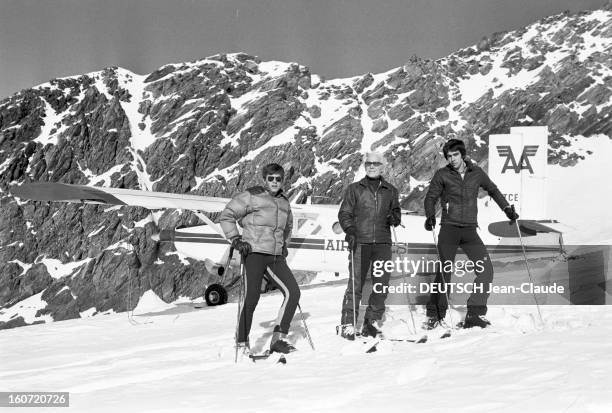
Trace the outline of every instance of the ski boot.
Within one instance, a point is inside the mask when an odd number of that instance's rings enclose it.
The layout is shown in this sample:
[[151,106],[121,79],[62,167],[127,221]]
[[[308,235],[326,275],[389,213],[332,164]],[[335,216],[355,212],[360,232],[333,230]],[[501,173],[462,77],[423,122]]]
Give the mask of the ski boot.
[[373,320],[365,319],[363,325],[361,334],[365,337],[376,337],[382,334],[382,332],[380,328],[380,322],[376,320]]
[[354,341],[355,339],[355,329],[353,325],[351,324],[344,324],[336,326],[336,333],[345,339],[349,340],[350,341]]
[[462,328],[468,328],[477,327],[486,328],[492,324],[487,320],[483,315],[479,315],[472,313],[468,312],[463,323]]
[[438,317],[434,316],[428,316],[425,322],[423,322],[422,327],[423,330],[432,330],[436,328],[440,323],[440,319]]
[[437,326],[446,329],[451,329],[451,327],[450,325],[446,323],[445,319],[439,319],[438,322]]
[[245,358],[249,358],[251,355],[250,346],[248,341],[244,342],[236,342],[235,346],[235,359],[236,363],[239,359],[241,360]]
[[274,332],[272,338],[270,346],[270,353],[274,353],[274,352],[278,353],[287,354],[293,352],[297,350],[293,345],[288,342],[286,333]]

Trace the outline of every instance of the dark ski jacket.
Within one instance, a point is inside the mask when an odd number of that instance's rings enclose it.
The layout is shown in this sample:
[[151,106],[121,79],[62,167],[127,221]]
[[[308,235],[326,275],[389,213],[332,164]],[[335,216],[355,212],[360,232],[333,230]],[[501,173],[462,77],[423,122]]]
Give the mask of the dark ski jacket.
[[369,187],[366,178],[354,183],[350,184],[345,192],[338,215],[339,222],[344,232],[354,230],[358,243],[391,243],[391,235],[388,220],[390,215],[401,219],[401,210],[398,197],[398,190],[381,177],[379,186],[375,192]]
[[293,220],[289,201],[280,190],[274,197],[263,186],[254,186],[237,195],[229,202],[221,213],[218,220],[227,239],[231,239],[240,235],[237,226],[237,221],[243,229],[242,239],[250,244],[253,252],[275,255],[282,255],[283,244],[288,243],[291,236]]
[[459,226],[477,226],[477,203],[479,188],[483,188],[494,200],[502,210],[509,205],[504,196],[481,168],[466,159],[466,170],[463,180],[460,174],[449,165],[436,171],[430,183],[424,202],[425,214],[427,218],[435,217],[435,206],[438,199],[440,199],[442,208],[442,215],[441,224],[449,224]]

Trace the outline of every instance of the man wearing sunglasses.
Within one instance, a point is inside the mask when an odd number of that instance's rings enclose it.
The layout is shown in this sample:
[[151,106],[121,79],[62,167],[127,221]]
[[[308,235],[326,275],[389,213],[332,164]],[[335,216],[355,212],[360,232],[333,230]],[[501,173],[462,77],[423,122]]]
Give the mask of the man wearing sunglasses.
[[[373,262],[379,260],[391,260],[391,250],[392,244],[390,226],[398,226],[401,222],[401,209],[399,203],[398,190],[381,176],[384,165],[384,157],[380,153],[372,152],[365,155],[365,177],[359,181],[351,184],[345,192],[338,216],[340,224],[345,233],[349,249],[349,280],[342,304],[341,323],[337,328],[337,333],[347,340],[354,340],[356,332],[355,322],[358,317],[358,312],[362,294],[362,287]],[[386,272],[374,281],[381,284],[381,288],[374,289],[370,295],[361,334],[374,337],[381,333],[380,325],[385,309],[385,303],[390,273]]]
[[[252,187],[234,197],[227,205],[218,219],[227,239],[232,240],[232,245],[242,256],[246,272],[244,301],[240,315],[237,342],[244,352],[249,352],[249,335],[254,311],[259,299],[262,280],[267,270],[271,282],[283,293],[284,298],[274,330],[270,347],[271,352],[287,353],[297,350],[287,339],[289,327],[300,298],[300,291],[296,281],[285,259],[288,254],[287,246],[291,236],[293,221],[289,200],[283,195],[282,187],[284,178],[284,169],[279,165],[271,162],[261,170],[265,185]],[[238,230],[237,223],[243,228],[242,237]]]

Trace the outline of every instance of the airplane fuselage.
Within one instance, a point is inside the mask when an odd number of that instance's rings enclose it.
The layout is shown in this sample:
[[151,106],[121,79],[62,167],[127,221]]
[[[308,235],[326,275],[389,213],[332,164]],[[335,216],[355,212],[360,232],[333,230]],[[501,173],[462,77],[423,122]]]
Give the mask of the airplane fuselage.
[[[344,239],[345,235],[337,223],[337,205],[307,205],[307,212],[302,211],[301,205],[293,205],[294,231],[288,247],[289,255],[286,260],[292,269],[306,271],[348,273],[348,244]],[[194,227],[179,229],[174,233],[173,241],[178,252],[188,257],[199,260],[210,260],[222,266],[225,261],[230,243],[208,224]],[[423,227],[424,217],[416,215],[404,214],[402,218],[403,225],[394,229],[395,237],[392,250],[394,257],[401,256],[413,260],[433,260],[437,258],[437,250],[432,232],[426,231]],[[499,237],[485,230],[478,229],[479,234],[493,260],[511,256],[518,256],[522,254],[519,238]],[[561,252],[557,234],[546,234],[531,238],[525,247],[529,257],[544,256],[556,256]]]

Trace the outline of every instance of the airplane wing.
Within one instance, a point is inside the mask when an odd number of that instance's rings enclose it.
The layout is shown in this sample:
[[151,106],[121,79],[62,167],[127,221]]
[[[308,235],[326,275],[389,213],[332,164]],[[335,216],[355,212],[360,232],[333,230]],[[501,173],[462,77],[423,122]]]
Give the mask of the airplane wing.
[[223,210],[230,199],[195,195],[180,194],[116,188],[98,187],[48,182],[37,182],[10,187],[10,191],[13,196],[23,199],[41,201],[82,202],[96,204],[127,205],[144,207],[148,209],[165,209],[170,208],[192,210],[196,211],[217,212]]
[[[534,236],[538,233],[561,233],[559,231],[534,220],[518,220],[521,233],[521,237],[525,237]],[[506,237],[515,238],[519,237],[515,224],[507,220],[491,223],[489,224],[488,229],[491,234],[501,237]]]

